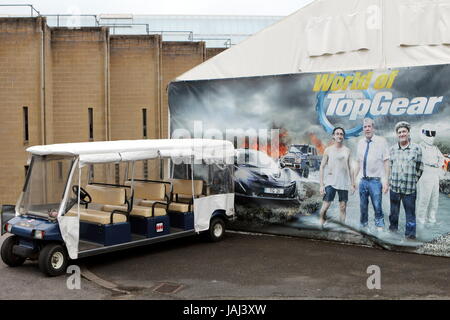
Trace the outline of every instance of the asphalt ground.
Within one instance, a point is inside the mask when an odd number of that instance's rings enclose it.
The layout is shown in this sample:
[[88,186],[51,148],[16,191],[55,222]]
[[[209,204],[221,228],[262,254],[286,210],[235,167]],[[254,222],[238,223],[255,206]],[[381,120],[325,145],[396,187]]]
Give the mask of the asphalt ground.
[[[22,267],[11,268],[0,262],[0,299],[19,299],[132,300],[136,299],[173,300],[274,299],[450,299],[450,259],[446,258],[388,251],[379,249],[298,238],[228,232],[225,239],[218,243],[209,243],[193,237],[78,260],[71,263],[80,266],[83,276],[80,289],[67,289],[69,275],[52,278],[44,276],[39,270],[36,262],[27,261]],[[368,267],[374,265],[380,268],[380,289],[368,289],[367,284],[368,278],[373,275],[367,272]]]

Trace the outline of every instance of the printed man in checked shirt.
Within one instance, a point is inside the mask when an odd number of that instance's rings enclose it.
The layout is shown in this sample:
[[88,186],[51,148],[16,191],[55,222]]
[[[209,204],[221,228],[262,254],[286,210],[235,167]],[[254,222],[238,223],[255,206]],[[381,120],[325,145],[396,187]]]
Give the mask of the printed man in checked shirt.
[[416,205],[415,207],[416,199],[417,182],[421,176],[423,171],[422,152],[420,145],[410,142],[410,131],[411,127],[409,123],[403,121],[396,124],[395,129],[398,139],[398,143],[390,148],[390,159],[391,173],[389,182],[390,184],[390,225],[389,229],[394,232],[398,230],[398,223],[400,207],[402,201],[405,212],[406,218],[405,235],[407,239],[416,239]]

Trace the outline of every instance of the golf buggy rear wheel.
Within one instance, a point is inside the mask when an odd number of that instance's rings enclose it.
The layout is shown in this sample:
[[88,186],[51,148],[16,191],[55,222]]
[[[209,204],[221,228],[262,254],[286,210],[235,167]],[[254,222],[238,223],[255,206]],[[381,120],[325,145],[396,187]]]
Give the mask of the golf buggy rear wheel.
[[56,276],[64,274],[66,271],[68,263],[68,257],[65,249],[62,245],[55,243],[49,243],[43,247],[39,255],[39,267],[41,271],[45,274],[49,276]]
[[25,261],[26,259],[22,257],[18,256],[13,253],[13,247],[19,243],[19,238],[15,235],[8,237],[3,243],[1,249],[1,257],[4,263],[11,267],[16,267],[22,265]]
[[217,242],[223,239],[223,238],[225,234],[225,223],[223,219],[218,217],[211,219],[209,230],[204,234],[207,236],[207,240],[211,241],[212,242]]

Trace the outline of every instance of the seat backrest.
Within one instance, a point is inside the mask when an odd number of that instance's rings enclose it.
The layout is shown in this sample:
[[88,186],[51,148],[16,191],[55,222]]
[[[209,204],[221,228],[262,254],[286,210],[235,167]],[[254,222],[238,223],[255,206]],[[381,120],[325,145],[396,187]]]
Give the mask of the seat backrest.
[[[164,182],[150,181],[134,181],[134,197],[140,199],[149,200],[166,201],[165,194],[167,186]],[[131,187],[131,180],[125,181],[125,185]]]
[[172,184],[173,188],[172,189],[172,193],[180,195],[181,194],[189,197],[202,195],[203,185],[203,181],[201,180],[191,180],[175,179],[171,179]]
[[88,185],[84,188],[89,194],[92,198],[92,202],[94,203],[110,205],[121,205],[125,204],[126,200],[126,192],[125,188],[121,187],[115,187],[96,185]]
[[134,196],[139,199],[165,201],[165,186],[163,183],[141,182],[135,182],[134,185]]

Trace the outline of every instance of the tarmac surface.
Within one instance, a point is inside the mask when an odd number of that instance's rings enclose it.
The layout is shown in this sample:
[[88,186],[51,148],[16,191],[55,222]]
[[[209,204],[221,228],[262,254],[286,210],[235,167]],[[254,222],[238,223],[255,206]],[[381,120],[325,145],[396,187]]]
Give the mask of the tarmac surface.
[[[21,267],[11,268],[0,262],[0,299],[27,299],[122,300],[145,299],[160,300],[187,299],[191,300],[204,299],[352,299],[450,299],[450,259],[446,258],[406,253],[392,252],[379,249],[289,237],[228,232],[225,239],[218,243],[203,242],[197,236],[130,250],[82,259],[72,262],[82,268],[81,289],[68,290],[69,275],[52,278],[46,277],[40,272],[36,262],[28,261]],[[368,289],[367,282],[371,274],[367,273],[368,266],[377,265],[381,271],[381,289]]]

